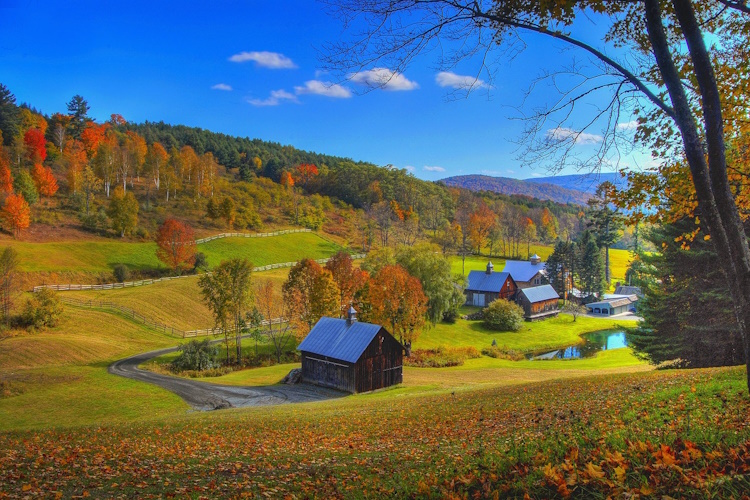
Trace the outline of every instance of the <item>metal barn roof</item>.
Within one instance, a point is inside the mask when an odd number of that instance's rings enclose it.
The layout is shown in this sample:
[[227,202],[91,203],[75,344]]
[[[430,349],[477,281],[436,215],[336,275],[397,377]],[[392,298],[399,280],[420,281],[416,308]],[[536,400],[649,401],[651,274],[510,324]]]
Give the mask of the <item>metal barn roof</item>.
[[529,282],[537,273],[545,271],[545,263],[541,262],[534,264],[528,261],[521,261],[507,260],[502,271],[510,274],[516,282]]
[[509,273],[505,272],[487,274],[485,271],[474,270],[476,271],[470,271],[468,278],[468,285],[466,290],[484,292],[500,292],[504,284],[509,277]]
[[530,303],[536,303],[554,299],[560,299],[559,295],[551,285],[547,284],[548,285],[543,285],[529,288],[521,289],[521,293],[526,296]]
[[322,317],[298,346],[298,350],[320,355],[352,363],[356,362],[379,331],[382,326],[356,321],[348,325],[346,319]]

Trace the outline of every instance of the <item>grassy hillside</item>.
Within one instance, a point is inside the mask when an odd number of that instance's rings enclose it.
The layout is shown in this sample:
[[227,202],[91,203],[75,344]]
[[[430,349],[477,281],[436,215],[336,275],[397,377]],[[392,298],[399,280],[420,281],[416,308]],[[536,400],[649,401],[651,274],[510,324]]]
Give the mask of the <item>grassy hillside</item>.
[[[37,243],[9,240],[6,245],[15,248],[19,255],[19,269],[26,272],[90,272],[95,273],[110,272],[116,264],[124,264],[133,270],[150,271],[167,268],[156,258],[156,243],[137,243],[114,241],[78,241]],[[211,266],[218,264],[221,260],[237,257],[247,257],[256,267],[274,263],[295,261],[305,256],[316,259],[328,257],[337,251],[340,247],[314,233],[293,233],[265,238],[226,238],[214,240],[198,246],[198,250],[206,255]]]

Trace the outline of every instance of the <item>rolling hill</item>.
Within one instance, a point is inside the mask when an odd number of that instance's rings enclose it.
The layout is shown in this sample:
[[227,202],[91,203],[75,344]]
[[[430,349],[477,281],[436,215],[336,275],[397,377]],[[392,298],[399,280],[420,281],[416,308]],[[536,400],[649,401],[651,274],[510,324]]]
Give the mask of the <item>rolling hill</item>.
[[625,186],[626,180],[618,173],[602,173],[592,173],[572,175],[541,177],[525,179],[524,182],[539,184],[552,184],[568,190],[581,191],[585,193],[594,194],[599,184],[607,181],[619,186]]
[[563,204],[570,203],[584,206],[591,195],[585,192],[566,188],[550,183],[533,182],[503,177],[494,177],[483,175],[463,175],[445,178],[440,181],[450,187],[460,187],[475,191],[487,191],[510,195],[517,195],[530,197],[542,200],[548,200]]

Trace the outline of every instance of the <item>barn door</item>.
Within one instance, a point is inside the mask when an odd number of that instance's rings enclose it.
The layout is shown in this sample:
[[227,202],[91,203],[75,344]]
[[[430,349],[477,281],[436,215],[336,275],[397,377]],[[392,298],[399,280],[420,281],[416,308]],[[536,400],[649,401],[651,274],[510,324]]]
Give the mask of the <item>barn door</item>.
[[473,305],[476,306],[481,307],[485,307],[485,294],[475,293],[473,293]]

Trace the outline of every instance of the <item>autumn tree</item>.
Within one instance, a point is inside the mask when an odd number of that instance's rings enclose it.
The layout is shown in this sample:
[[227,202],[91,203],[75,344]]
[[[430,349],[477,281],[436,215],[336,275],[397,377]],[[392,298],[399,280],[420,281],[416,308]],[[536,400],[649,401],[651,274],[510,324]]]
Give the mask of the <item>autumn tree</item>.
[[195,262],[196,248],[195,237],[192,228],[185,223],[169,218],[159,227],[156,238],[157,248],[157,257],[163,262],[179,274],[193,266]]
[[291,173],[287,171],[283,171],[281,175],[280,182],[281,185],[288,189],[289,189],[293,188],[294,184],[294,179]]
[[0,254],[0,311],[3,323],[7,326],[9,325],[14,296],[18,287],[18,256],[16,251],[11,247],[6,247]]
[[559,226],[558,220],[555,216],[546,206],[542,211],[540,218],[540,222],[537,228],[538,235],[543,243],[548,244],[557,238]]
[[287,280],[282,287],[284,300],[293,310],[292,321],[296,322],[298,330],[306,334],[322,316],[336,317],[339,313],[340,303],[340,292],[330,271],[321,267],[318,263],[310,259],[303,259],[290,270]]
[[481,249],[485,244],[490,233],[496,225],[496,216],[484,202],[480,202],[475,210],[470,215],[468,223],[468,236],[471,243],[475,249],[477,254],[481,253]]
[[339,317],[345,316],[349,306],[353,303],[355,295],[362,289],[369,278],[368,273],[354,266],[351,256],[344,251],[340,251],[329,259],[325,266],[330,273],[339,290]]
[[0,194],[10,194],[13,190],[13,181],[9,156],[2,142],[1,132],[0,134]]
[[[571,110],[588,99],[604,95],[609,107],[591,106],[594,115],[583,119],[591,127],[600,126],[604,119],[607,134],[592,157],[577,160],[580,167],[601,165],[623,131],[617,126],[621,113],[638,116],[636,138],[653,150],[666,169],[682,160],[688,168],[699,216],[717,250],[718,259],[728,283],[747,366],[747,385],[750,392],[750,249],[728,173],[736,167],[727,147],[747,122],[745,85],[750,77],[750,32],[747,28],[750,6],[744,1],[697,2],[689,0],[617,2],[613,1],[507,2],[460,0],[373,0],[337,0],[338,13],[347,26],[357,26],[355,34],[329,47],[327,66],[347,74],[380,64],[401,72],[419,53],[440,43],[442,60],[454,65],[472,55],[521,40],[524,33],[535,33],[566,45],[594,60],[591,72],[582,74],[582,84],[572,85],[552,109],[544,109],[535,114],[527,136],[528,159],[558,166],[573,159],[570,154],[587,132],[568,120],[582,119]],[[660,192],[666,192],[685,176],[670,177],[658,166],[651,177]],[[575,30],[594,14],[599,26],[609,23],[598,42],[588,30]],[[549,135],[545,131],[547,122],[561,116]],[[496,58],[480,57],[482,65]],[[549,146],[556,146],[558,154],[550,153]]]
[[2,211],[2,217],[7,229],[10,230],[15,238],[19,238],[22,231],[29,227],[30,223],[30,208],[28,204],[21,194],[11,194],[6,198]]
[[364,313],[363,321],[382,325],[410,349],[411,343],[419,337],[420,330],[424,324],[428,300],[423,291],[420,281],[408,273],[401,265],[390,265],[382,268],[372,275],[364,300],[368,307],[359,313]]
[[139,203],[132,192],[125,192],[118,186],[113,193],[107,211],[107,215],[111,220],[112,228],[123,237],[136,229],[138,222]]
[[44,197],[51,197],[57,192],[58,188],[57,182],[50,168],[37,163],[34,166],[31,171],[32,178],[39,194]]
[[77,193],[81,187],[81,178],[83,170],[88,164],[88,158],[81,142],[76,140],[66,141],[62,154],[65,165],[67,170],[66,174],[69,190],[74,193]]
[[303,189],[307,190],[309,182],[314,178],[318,176],[319,170],[317,166],[313,164],[303,163],[296,166],[294,170],[294,176],[296,184],[301,185]]
[[47,155],[46,142],[43,132],[36,128],[29,128],[24,135],[24,143],[26,150],[26,154],[27,158],[31,164],[41,163],[45,160]]
[[297,291],[291,298],[291,303],[280,297],[272,280],[265,279],[256,285],[255,292],[257,310],[265,323],[264,333],[274,347],[277,362],[281,362],[282,355],[286,352],[287,348],[293,346],[292,339],[301,340],[306,332],[295,328],[296,322],[290,320],[294,315],[294,304],[300,299]]
[[223,262],[210,273],[206,273],[199,279],[198,283],[203,298],[214,317],[215,325],[223,333],[226,347],[227,363],[230,363],[230,341],[234,332],[236,361],[239,365],[242,357],[241,343],[242,339],[242,333],[245,327],[245,317],[251,306],[253,297],[251,285],[252,264],[246,259],[232,259]]

